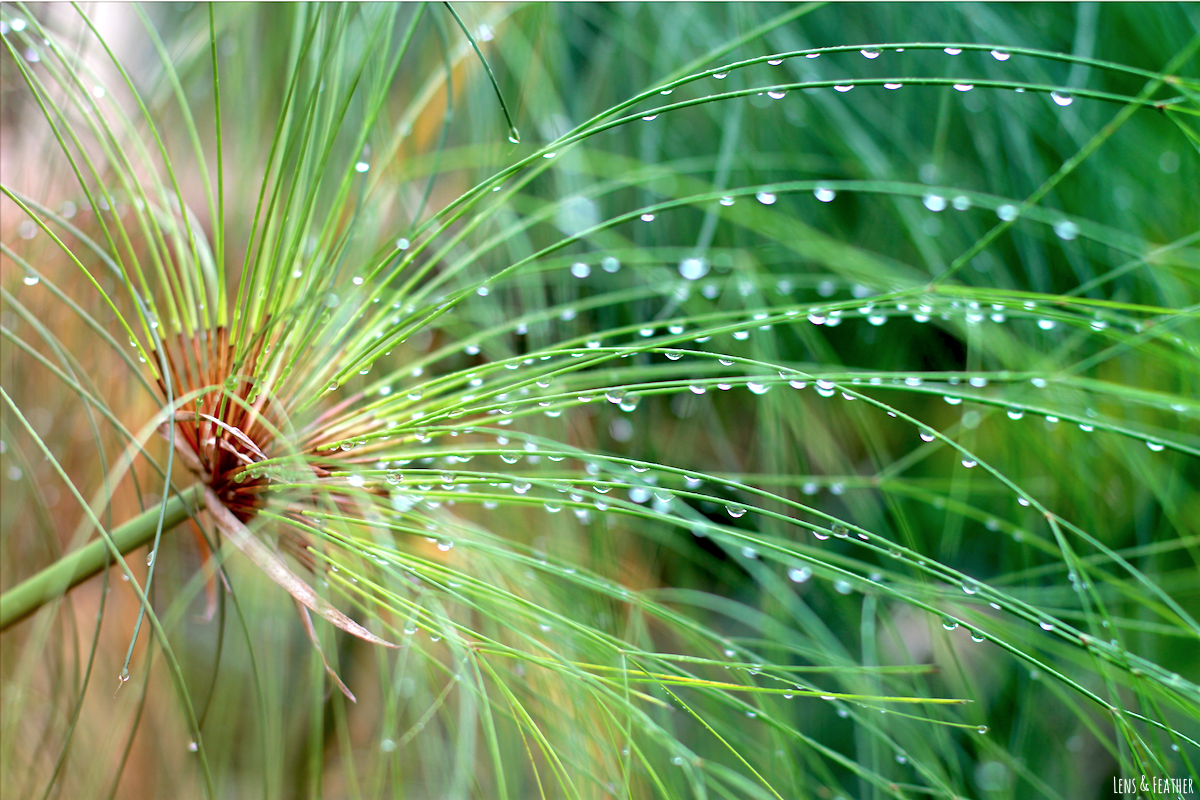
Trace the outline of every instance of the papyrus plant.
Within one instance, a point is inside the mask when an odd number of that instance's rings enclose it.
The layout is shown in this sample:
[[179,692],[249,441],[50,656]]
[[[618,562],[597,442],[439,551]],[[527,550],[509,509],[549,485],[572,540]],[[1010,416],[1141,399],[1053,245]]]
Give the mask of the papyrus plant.
[[[1138,36],[1098,35],[1095,18],[1039,9],[1066,33],[1024,34],[1017,11],[944,8],[893,32],[833,8],[342,5],[99,9],[4,6],[3,347],[3,791],[18,796],[104,796],[152,780],[146,796],[745,797],[1080,796],[1100,772],[1194,775],[1200,699],[1196,679],[1197,208],[1179,200],[1196,175],[1196,47],[1183,8],[1105,9],[1113,30],[1169,30],[1150,54]],[[134,746],[139,726],[168,744],[153,758]],[[1059,760],[1036,742],[1074,738]]]

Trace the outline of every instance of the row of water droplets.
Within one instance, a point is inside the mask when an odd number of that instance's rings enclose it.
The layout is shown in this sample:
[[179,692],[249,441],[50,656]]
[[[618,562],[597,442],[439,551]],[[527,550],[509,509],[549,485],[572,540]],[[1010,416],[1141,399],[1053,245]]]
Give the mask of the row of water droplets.
[[[997,302],[986,304],[976,301],[942,300],[927,298],[916,302],[900,301],[879,305],[870,301],[856,310],[875,326],[884,324],[890,316],[906,315],[918,322],[929,322],[935,315],[947,321],[960,316],[967,324],[977,324],[986,320],[1003,324],[1011,314],[1021,317],[1034,317],[1039,328],[1046,331],[1056,328],[1060,322],[1052,317],[1038,315],[1038,305],[1032,301],[1011,305]],[[712,266],[708,259],[690,255],[679,262],[678,271],[686,282],[676,289],[674,297],[681,301],[688,297],[688,283],[708,276]],[[837,326],[854,307],[844,306],[810,309],[806,315],[810,323],[832,327]],[[733,288],[741,297],[747,297],[759,290],[759,284],[742,276],[728,279],[727,288]],[[722,295],[722,282],[710,280],[703,283],[701,293],[708,299],[716,299]],[[1106,318],[1097,311],[1088,324],[1092,330],[1101,331],[1109,327],[1111,321],[1122,321],[1113,317]],[[1077,234],[1077,226],[1072,221],[1062,221],[1055,227],[1060,237],[1069,240]],[[577,261],[570,266],[570,273],[581,280],[593,273],[587,262]],[[792,281],[780,278],[776,283],[776,292],[782,295],[793,291]],[[817,286],[818,294],[828,296],[837,289],[834,283],[826,281]],[[759,325],[767,330],[770,322],[797,316],[797,310],[777,312],[767,325]],[[937,208],[944,198],[930,195],[925,202]],[[645,327],[638,332],[644,337],[654,336],[655,327]],[[1140,322],[1125,323],[1137,333],[1142,329]],[[679,325],[671,326],[670,334],[677,335],[684,332]],[[739,331],[732,333],[736,339],[746,339],[748,332]],[[751,322],[766,320],[765,314],[755,314]],[[705,335],[694,340],[699,342],[708,341]],[[588,344],[598,347],[599,341]]]
[[[859,49],[860,55],[870,61],[876,60],[886,52],[905,53],[906,47],[888,48],[879,46]],[[1061,107],[1070,106],[1074,99],[1070,92],[1063,90],[1052,90],[1049,95],[1055,104]],[[990,49],[989,53],[994,60],[1000,62],[1008,62],[1012,56],[1010,52],[1000,49]],[[724,80],[730,75],[729,68],[719,68],[706,74],[716,80]],[[781,56],[764,59],[771,66],[779,66],[790,60],[800,56]],[[960,56],[964,51],[963,47],[947,46],[941,49],[947,56]],[[845,93],[854,89],[856,84],[852,82],[833,85],[834,90],[840,93]],[[974,84],[966,82],[952,83],[954,89],[961,92],[967,92],[975,88]],[[773,99],[782,99],[786,94],[785,90],[776,89],[765,93]],[[882,84],[885,89],[894,91],[903,87],[902,82],[886,82]],[[803,55],[806,60],[821,58],[822,52],[810,52]],[[641,117],[647,121],[652,121],[658,115],[652,114]],[[666,95],[672,94],[672,89],[664,89],[659,94]],[[831,53],[844,52],[841,48],[833,48]],[[1022,93],[1026,91],[1023,87],[1016,87],[1015,91]],[[760,63],[763,59],[756,59],[754,63]]]
[[[775,384],[785,382],[797,389],[804,388],[809,382],[786,370],[779,370],[777,381],[773,376],[747,376],[725,379],[709,378],[688,383],[687,388],[692,394],[705,394],[709,388],[728,390],[740,384],[756,394],[764,394]],[[552,397],[558,407],[545,409],[552,405],[551,399],[536,399],[537,405],[544,408],[549,416],[561,415],[561,405],[590,403],[597,396],[598,390],[583,390],[557,394]],[[889,384],[943,390],[946,402],[953,405],[980,398],[948,391],[920,376],[891,377]],[[634,411],[640,398],[639,392],[618,387],[602,390],[604,398],[625,411]],[[989,379],[985,376],[972,375],[964,377],[952,376],[946,377],[946,387],[954,387],[964,380],[973,388],[986,387]],[[504,416],[500,424],[510,424],[510,416],[516,409],[513,405],[487,408],[486,414]],[[878,375],[870,377],[854,376],[846,378],[851,384],[884,385],[888,379]],[[826,378],[813,381],[818,393],[827,397],[835,393],[834,382]],[[833,325],[839,317],[811,312],[808,320],[814,324]],[[976,302],[967,303],[967,322],[980,322],[983,317]],[[693,356],[715,358],[721,366],[732,366],[736,359],[703,352],[691,352]],[[682,385],[663,383],[645,387],[659,392],[682,391]],[[669,361],[678,361],[685,356],[685,351],[666,348],[660,351]],[[858,311],[874,324],[882,324],[882,319],[876,316],[873,308],[864,307]],[[517,402],[527,404],[533,400],[521,400],[529,395],[527,387],[517,390]],[[1002,306],[993,303],[992,319],[1002,322]],[[1038,326],[1047,331],[1058,323],[1048,319],[1038,319]],[[1023,408],[1013,408],[1008,410],[1010,418],[1018,419],[1025,413]],[[670,325],[667,331],[673,335],[683,334],[682,326]],[[1096,429],[1093,422],[1080,422],[1080,428],[1086,432]],[[1047,384],[1044,378],[1032,378],[1033,386],[1041,388]],[[538,388],[550,388],[550,379],[538,378]],[[918,309],[918,321],[924,321],[928,309],[923,306]],[[654,333],[654,328],[642,328],[638,335],[649,337]],[[1045,415],[1049,425],[1057,424],[1059,418],[1054,415]],[[482,383],[482,378],[472,376],[470,384],[475,387]],[[1154,450],[1164,449],[1160,443],[1151,441],[1148,446]],[[1185,405],[1177,404],[1171,407],[1182,413],[1187,410]],[[409,393],[408,400],[420,399],[420,393]],[[508,393],[503,393],[495,397],[502,402],[508,398]],[[1098,330],[1106,323],[1095,321],[1091,325]],[[734,332],[734,338],[744,338],[745,332]],[[854,395],[843,391],[845,399],[854,400]],[[627,358],[631,351],[621,351],[620,356]],[[589,348],[600,344],[599,340],[589,343]],[[905,304],[899,304],[899,311],[907,310]],[[755,315],[762,320],[766,315]]]
[[[992,207],[997,217],[1004,222],[1015,222],[1021,215],[1021,210],[1015,202],[996,203],[990,198],[972,197],[967,194],[927,191],[920,198],[926,210],[936,213],[952,208],[959,211],[969,211],[977,206]],[[688,256],[678,263],[678,274],[690,281],[700,280],[709,273],[710,266],[708,260],[699,256]],[[1075,241],[1082,231],[1078,223],[1066,217],[1046,219],[1056,237],[1065,242]],[[791,190],[773,187],[751,190],[757,202],[767,206],[775,205],[783,193],[792,194]],[[831,203],[838,195],[837,182],[831,181],[827,184],[818,184],[810,192],[821,203]],[[577,261],[571,265],[571,275],[582,280],[592,274],[592,268],[587,262]],[[719,197],[719,206],[730,207],[736,204],[739,194],[729,194]],[[660,211],[645,211],[638,216],[643,223],[651,223],[657,221]],[[606,272],[615,272],[619,266],[619,262],[610,266],[607,260],[604,264]],[[1046,213],[1039,213],[1033,219],[1039,221],[1046,217]]]
[[[741,384],[755,394],[765,394],[775,383],[786,382],[799,390],[810,382],[782,369],[777,380],[772,376],[748,376],[725,379],[710,378],[688,383],[687,390],[694,394],[704,394],[713,387],[724,391]],[[590,403],[599,394],[595,389],[562,393],[546,399],[530,398],[528,386],[516,390],[515,404],[536,403],[549,416],[560,416],[563,405]],[[602,390],[604,398],[625,411],[634,411],[641,396],[638,392],[619,387]],[[504,405],[510,394],[506,392],[494,396],[499,404],[482,410],[488,415],[501,417],[499,424],[510,424],[517,405]],[[971,301],[964,305],[952,300],[950,307],[964,310],[968,324],[984,320],[985,312],[977,302]],[[839,308],[827,313],[811,311],[807,320],[813,324],[830,326],[839,321]],[[888,317],[870,304],[857,310],[872,324],[880,325]],[[927,380],[919,376],[892,377],[889,382],[914,387],[925,385]],[[817,393],[828,397],[835,393],[834,383],[826,378],[814,381]],[[854,384],[882,385],[886,380],[880,376],[865,377],[854,376],[847,379]],[[987,385],[988,377],[975,375],[964,378],[971,387],[981,388]],[[951,391],[944,394],[946,402],[956,405],[975,397],[958,395]],[[671,362],[684,358],[685,352],[668,348],[659,351]],[[990,318],[998,322],[1004,320],[1004,305],[992,303]],[[927,321],[932,307],[921,304],[913,315],[917,321]],[[690,355],[714,357],[723,367],[735,364],[734,358],[694,352]],[[1038,318],[1038,328],[1051,331],[1057,323],[1052,319]],[[674,337],[685,333],[683,325],[669,324],[666,331]],[[483,378],[467,372],[471,388],[482,386]],[[682,391],[683,386],[651,385],[657,391]],[[646,327],[638,330],[638,335],[645,338],[654,335],[655,327]],[[1011,419],[1019,419],[1024,413],[1024,408],[1009,409]],[[418,390],[408,392],[406,399],[411,402],[422,399]],[[537,387],[545,389],[550,387],[550,379],[538,378]],[[1092,431],[1096,426],[1089,422],[1080,422],[1081,430]],[[1108,323],[1095,319],[1091,324],[1094,329],[1102,329]],[[956,386],[962,378],[951,376],[947,379],[948,386]],[[748,331],[733,331],[734,339],[744,339]],[[1164,449],[1161,443],[1152,441],[1147,444],[1153,450]],[[1056,415],[1044,415],[1051,426],[1059,421]],[[1045,387],[1045,379],[1033,378],[1033,386]],[[754,321],[761,322],[768,319],[767,314],[754,314]],[[478,345],[467,345],[466,353],[478,353]],[[897,312],[908,312],[908,305],[900,303],[896,307]],[[599,348],[600,340],[588,342],[588,348]],[[1034,304],[1026,303],[1022,311],[1035,311]],[[636,351],[625,350],[619,353],[620,357],[627,357]],[[420,419],[424,412],[413,413],[413,421]],[[853,394],[842,392],[847,400],[855,399]],[[517,368],[522,364],[510,363],[507,368]],[[534,359],[526,358],[523,363],[534,364]],[[1184,412],[1187,406],[1180,404],[1177,410]],[[705,341],[710,337],[700,336],[695,341]],[[391,391],[386,387],[379,392],[385,395]],[[786,320],[789,311],[782,315]]]

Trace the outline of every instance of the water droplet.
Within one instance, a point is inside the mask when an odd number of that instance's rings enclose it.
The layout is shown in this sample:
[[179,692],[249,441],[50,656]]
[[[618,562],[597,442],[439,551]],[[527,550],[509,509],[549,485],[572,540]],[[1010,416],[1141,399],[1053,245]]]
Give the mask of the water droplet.
[[903,83],[885,83],[883,85],[885,89],[890,90],[896,90],[903,87]]
[[976,729],[978,733],[982,735],[988,733],[988,726],[984,725],[980,725]]
[[651,213],[645,213],[640,216],[640,219],[644,222],[652,222],[655,218],[655,214]]
[[850,594],[853,588],[849,582],[843,579],[839,579],[834,582],[833,587],[839,594],[846,595]]
[[921,430],[919,433],[921,440],[925,442],[932,442],[936,437],[933,431],[929,430]]
[[798,583],[806,582],[812,575],[811,569],[807,567],[789,568],[788,576],[793,582]]
[[760,395],[767,393],[770,388],[767,384],[754,382],[748,382],[746,385],[751,392],[755,394]]
[[750,559],[757,559],[758,555],[757,551],[753,547],[747,546],[743,546],[740,551],[743,557]]
[[1157,452],[1164,450],[1165,445],[1161,443],[1152,441],[1147,441],[1146,444],[1148,448],[1152,451]]
[[368,171],[370,167],[369,163],[364,161],[360,161],[355,164],[355,170],[360,173],[364,173]]
[[25,286],[35,286],[40,282],[40,278],[38,276],[31,273],[27,273],[24,277],[23,281]]
[[770,205],[776,202],[777,198],[775,194],[769,192],[762,191],[755,194],[759,202],[765,205]]
[[770,59],[766,62],[772,66],[777,66],[783,63],[783,59]]
[[745,515],[747,509],[743,507],[734,505],[727,505],[726,510],[731,517],[737,519]]
[[682,260],[678,266],[678,270],[681,276],[688,280],[697,280],[708,274],[710,267],[709,263],[706,258],[690,257]]
[[971,84],[954,84],[953,86],[955,90],[962,92],[966,92],[971,91],[975,86]]
[[947,204],[946,199],[941,196],[933,194],[928,194],[923,197],[923,203],[928,210],[935,212],[939,212],[945,209]]
[[952,47],[944,48],[944,52],[949,55],[955,56],[961,54],[962,50],[959,48]]
[[978,463],[975,459],[965,458],[961,462],[963,467],[968,468],[974,468]]
[[570,271],[573,276],[580,279],[588,277],[590,275],[591,269],[588,264],[581,262],[576,262],[570,267]]
[[868,59],[876,59],[881,55],[881,51],[877,49],[870,48],[868,49],[864,49],[860,51],[862,56]]
[[620,268],[621,264],[619,260],[612,256],[607,256],[601,260],[601,268],[607,273],[616,273]]
[[198,747],[198,743],[194,741],[190,741],[187,747],[190,752],[197,752],[199,748]]
[[818,529],[814,529],[812,532],[813,536],[819,540],[824,541],[829,539],[831,535],[822,530]]
[[1073,97],[1070,93],[1057,91],[1052,91],[1050,94],[1051,98],[1055,104],[1061,107],[1069,106],[1073,101]]
[[853,83],[848,85],[835,85],[833,88],[838,92],[843,93],[851,91],[854,87]]
[[769,98],[779,100],[777,99],[782,99],[786,96],[787,92],[783,90],[770,90],[766,93]]
[[1063,220],[1054,224],[1054,230],[1056,235],[1061,239],[1065,241],[1069,241],[1073,240],[1078,236],[1079,230],[1078,225],[1069,220]]
[[338,380],[332,380],[328,385],[328,391],[332,391],[336,390],[339,386]]
[[642,117],[642,121],[652,121],[657,118],[657,114],[647,115]]
[[958,625],[957,621],[949,617],[944,617],[942,621],[942,626],[945,630],[950,631],[957,629]]
[[1056,321],[1049,319],[1039,319],[1037,322],[1038,327],[1043,330],[1049,330],[1053,329],[1056,325]]
[[727,77],[728,73],[714,73],[712,77],[718,80],[722,80]]
[[514,126],[509,128],[508,135],[508,139],[511,143],[516,144],[520,144],[520,134],[518,129]]
[[18,226],[18,234],[22,239],[29,240],[35,237],[39,230],[38,226],[30,220],[23,220]]
[[1008,222],[1015,220],[1018,216],[1018,210],[1016,206],[1009,204],[1003,204],[997,208],[997,216],[1002,220]]
[[978,632],[972,631],[971,634],[971,641],[978,643],[982,642],[986,640],[985,636]]
[[1055,627],[1052,622],[1044,621],[1039,622],[1039,627],[1045,631],[1053,631]]
[[962,583],[962,589],[965,594],[972,595],[976,594],[978,590],[978,587],[967,583]]
[[836,192],[829,188],[822,186],[817,186],[814,190],[814,196],[820,201],[826,203],[831,202],[836,196]]

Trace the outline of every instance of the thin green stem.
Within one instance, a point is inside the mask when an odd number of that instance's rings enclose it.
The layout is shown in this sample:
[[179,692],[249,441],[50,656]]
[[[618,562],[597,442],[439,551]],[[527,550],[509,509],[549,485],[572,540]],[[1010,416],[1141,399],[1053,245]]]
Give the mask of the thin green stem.
[[[110,563],[108,546],[102,538],[98,538],[81,548],[59,559],[51,565],[0,595],[0,630],[4,630],[28,616],[102,570],[106,563]],[[172,497],[161,507],[151,508],[112,531],[113,541],[121,554],[125,555],[150,542],[159,528],[161,511],[161,528],[166,531],[181,523],[203,506],[203,495],[197,484]]]

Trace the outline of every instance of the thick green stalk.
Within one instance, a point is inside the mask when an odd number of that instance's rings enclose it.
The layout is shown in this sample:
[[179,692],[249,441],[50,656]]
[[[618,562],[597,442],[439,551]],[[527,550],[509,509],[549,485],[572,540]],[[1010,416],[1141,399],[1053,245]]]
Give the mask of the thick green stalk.
[[[111,554],[104,538],[98,538],[62,558],[16,586],[0,595],[0,630],[4,630],[99,572],[107,563],[111,563]],[[147,543],[154,537],[162,510],[155,506],[115,529],[111,535],[117,550],[125,555]],[[201,485],[195,485],[168,499],[162,519],[162,529],[166,531],[188,518],[190,512],[202,507],[204,498]]]

